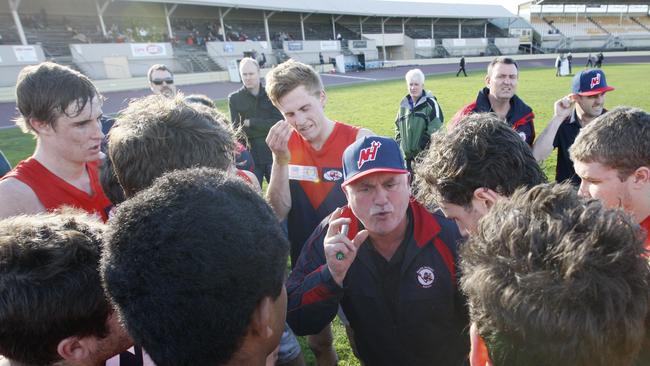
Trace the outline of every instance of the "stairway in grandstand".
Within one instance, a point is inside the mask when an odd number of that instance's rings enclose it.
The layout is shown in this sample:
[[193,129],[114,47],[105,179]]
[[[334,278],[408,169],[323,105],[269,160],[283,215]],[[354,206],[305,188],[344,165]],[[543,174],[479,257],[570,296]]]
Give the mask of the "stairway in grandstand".
[[650,26],[647,24],[642,23],[638,18],[634,17],[630,17],[630,21],[631,20],[649,32],[650,32]]
[[25,34],[29,45],[30,44],[40,44],[42,47],[47,59],[64,56],[70,56],[71,52],[69,46],[72,40],[73,33],[68,31],[61,25],[51,25],[44,29],[30,28],[25,28]]
[[451,56],[447,49],[442,46],[443,45],[437,44],[434,48],[434,56],[432,57],[441,58],[446,58]]
[[486,55],[491,56],[499,56],[502,54],[498,47],[494,44],[494,38],[490,39],[486,48]]
[[281,63],[290,59],[290,56],[287,55],[282,48],[274,48],[273,51],[278,63]]
[[82,73],[85,73],[74,63],[72,55],[68,56],[60,56],[51,58],[50,60],[57,63],[61,65],[67,66],[73,69]]
[[174,46],[174,53],[175,57],[185,68],[189,73],[202,72],[224,71],[224,69],[219,65],[213,61],[204,48],[192,45],[179,44]]
[[606,29],[594,19],[592,17],[588,16],[587,15],[586,19],[593,24],[599,29],[605,33],[611,35],[611,33],[610,31]]
[[341,44],[341,51],[343,55],[348,56],[352,56],[354,55],[349,49],[347,45],[347,42],[343,42],[345,43]]
[[546,18],[547,17],[542,17],[542,20],[552,29],[553,33],[558,34],[562,34],[562,32],[555,26],[554,21],[552,21]]
[[647,23],[642,22],[639,18],[635,17],[630,17],[631,20],[637,24],[641,26],[641,27],[649,32],[650,32],[650,19],[647,18],[649,17],[644,17],[644,19],[646,22]]

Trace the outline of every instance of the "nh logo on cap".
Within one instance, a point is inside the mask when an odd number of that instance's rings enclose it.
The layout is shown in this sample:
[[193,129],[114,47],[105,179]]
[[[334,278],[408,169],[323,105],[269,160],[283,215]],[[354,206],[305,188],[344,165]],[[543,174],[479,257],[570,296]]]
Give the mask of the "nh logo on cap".
[[591,89],[595,88],[593,87],[599,85],[601,81],[601,77],[600,73],[596,73],[596,76],[592,78],[591,77],[590,89]]
[[373,141],[370,147],[360,150],[358,164],[358,168],[360,169],[366,162],[370,161],[374,161],[376,158],[377,152],[381,144],[379,141]]

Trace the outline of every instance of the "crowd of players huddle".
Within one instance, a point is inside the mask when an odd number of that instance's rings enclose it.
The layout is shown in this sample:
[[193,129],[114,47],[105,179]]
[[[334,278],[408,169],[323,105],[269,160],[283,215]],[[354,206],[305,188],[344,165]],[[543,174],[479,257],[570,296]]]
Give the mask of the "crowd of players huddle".
[[[516,94],[519,71],[515,61],[501,56],[488,65],[485,88],[441,130],[445,118],[435,97],[424,89],[424,75],[417,68],[406,73],[407,91],[395,120],[396,138],[377,136],[371,131],[327,118],[324,109],[328,99],[319,76],[310,66],[290,60],[271,69],[263,86],[257,61],[247,58],[239,64],[243,87],[229,96],[230,121],[217,111],[207,97],[177,94],[172,72],[163,65],[153,65],[148,75],[154,95],[135,100],[113,121],[102,116],[102,97],[89,78],[52,62],[24,68],[16,85],[19,127],[37,138],[35,151],[0,180],[0,343],[1,365],[301,365],[305,362],[294,334],[305,335],[319,365],[337,364],[330,323],[339,314],[355,355],[365,365],[545,365],[649,365],[648,323],[650,272],[648,259],[650,220],[650,114],[633,107],[604,110],[605,93],[612,91],[602,70],[583,70],[574,77],[570,94],[558,100],[547,128],[535,140],[534,111]],[[548,183],[539,163],[558,148],[557,183]],[[264,178],[268,183],[264,199],[260,188]]]

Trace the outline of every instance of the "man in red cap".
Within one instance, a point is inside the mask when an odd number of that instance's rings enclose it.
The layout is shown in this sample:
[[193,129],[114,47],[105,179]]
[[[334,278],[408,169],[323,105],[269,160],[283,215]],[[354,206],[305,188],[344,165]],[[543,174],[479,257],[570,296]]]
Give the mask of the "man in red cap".
[[468,356],[468,318],[464,299],[457,287],[456,274],[457,250],[461,237],[456,225],[439,213],[431,213],[410,197],[408,174],[400,149],[395,141],[387,137],[368,136],[353,143],[343,153],[344,180],[342,187],[349,205],[337,209],[321,222],[306,243],[287,283],[289,298],[287,320],[296,334],[310,334],[321,329],[332,321],[340,304],[350,323],[358,353],[364,365],[463,365]]
[[605,93],[615,89],[607,84],[604,72],[599,69],[583,70],[574,76],[572,84],[572,93],[555,102],[553,118],[535,141],[533,148],[533,154],[538,162],[545,160],[552,152],[554,148],[558,149],[556,172],[556,181],[561,182],[569,179],[572,185],[580,186],[580,179],[576,174],[571,160],[568,151],[581,129],[597,117],[608,111],[604,108],[605,98]]

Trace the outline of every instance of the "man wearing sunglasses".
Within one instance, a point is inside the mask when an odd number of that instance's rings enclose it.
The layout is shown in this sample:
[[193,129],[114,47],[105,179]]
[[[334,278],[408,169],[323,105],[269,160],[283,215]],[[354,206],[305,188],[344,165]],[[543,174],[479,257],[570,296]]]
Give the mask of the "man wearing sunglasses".
[[176,87],[174,84],[174,79],[172,71],[164,64],[154,64],[148,71],[148,75],[149,85],[153,93],[157,95],[163,95],[167,97],[173,97],[176,93]]

